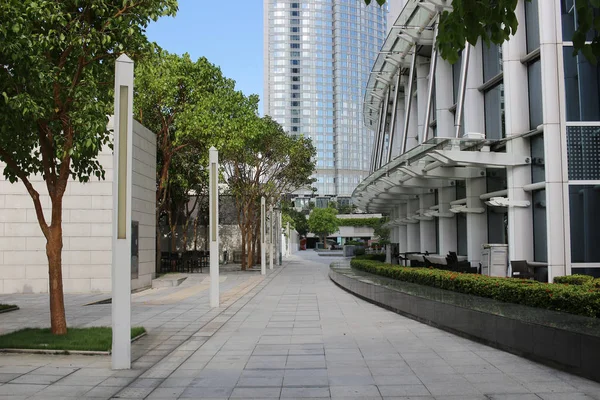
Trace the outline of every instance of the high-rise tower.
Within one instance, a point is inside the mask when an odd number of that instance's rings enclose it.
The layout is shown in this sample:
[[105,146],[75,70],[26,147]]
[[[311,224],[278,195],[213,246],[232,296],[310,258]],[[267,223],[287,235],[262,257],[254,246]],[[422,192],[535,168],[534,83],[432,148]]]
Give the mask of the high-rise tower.
[[289,134],[302,134],[311,138],[317,150],[317,171],[315,176],[318,195],[349,196],[360,181],[369,174],[372,140],[363,124],[362,105],[366,84],[374,61],[386,35],[386,20],[387,8],[374,5],[366,6],[363,0],[264,0],[264,112],[279,122]]

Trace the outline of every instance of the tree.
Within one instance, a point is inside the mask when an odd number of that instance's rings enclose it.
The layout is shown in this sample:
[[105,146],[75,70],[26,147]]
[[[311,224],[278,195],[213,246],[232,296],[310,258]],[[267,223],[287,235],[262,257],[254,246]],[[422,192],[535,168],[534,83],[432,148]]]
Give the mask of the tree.
[[390,228],[385,225],[389,219],[387,218],[380,218],[378,222],[374,228],[374,236],[378,238],[378,243],[383,246],[390,244]]
[[285,203],[282,208],[282,212],[285,219],[285,222],[290,221],[290,226],[294,228],[298,233],[302,237],[306,236],[309,230],[308,225],[308,221],[305,214],[301,211],[297,210]]
[[[51,330],[53,334],[66,334],[67,326],[64,309],[62,278],[62,203],[69,177],[85,183],[93,176],[104,179],[104,171],[96,158],[102,146],[110,146],[111,136],[107,129],[108,117],[113,111],[114,60],[125,51],[134,59],[150,47],[144,33],[148,23],[164,15],[174,15],[177,8],[177,0],[141,0],[136,2],[119,0],[98,0],[85,2],[76,0],[48,1],[0,1],[0,94],[0,161],[6,164],[3,174],[11,182],[21,181],[31,196],[39,225],[46,240],[46,251],[49,267]],[[33,175],[42,175],[51,203],[50,222],[41,203],[39,189],[30,181]]]
[[[258,97],[246,97],[235,91],[235,82],[225,77],[219,68],[203,57],[194,62],[187,53],[181,56],[157,49],[153,55],[136,66],[136,74],[134,104],[135,113],[141,123],[157,134],[157,165],[156,220],[157,238],[160,237],[160,219],[166,215],[173,215],[174,209],[181,210],[188,200],[190,191],[203,192],[208,184],[208,175],[202,172],[203,166],[208,165],[208,151],[211,146],[220,148],[229,142],[238,140],[235,135],[248,119],[255,117]],[[168,218],[172,237],[179,220],[175,218]],[[157,263],[160,259],[160,240],[157,240]],[[179,162],[180,166],[173,167],[173,162]],[[177,204],[173,204],[172,200],[176,200]]]
[[[445,11],[441,13],[437,39],[437,46],[442,57],[452,63],[457,61],[461,50],[465,47],[466,42],[475,45],[480,38],[487,44],[492,43],[500,45],[516,32],[518,25],[515,10],[519,0],[452,0],[452,12]],[[582,52],[589,61],[595,64],[600,56],[600,38],[598,34],[600,30],[600,0],[574,0],[576,19],[576,29],[572,38],[575,54]],[[387,0],[376,0],[379,5],[385,4]],[[371,0],[364,0],[367,5],[371,3]]]
[[316,208],[311,211],[308,220],[308,225],[311,232],[318,236],[321,236],[325,248],[327,248],[326,237],[337,231],[339,227],[339,221],[337,217],[337,210],[331,206],[327,208]]
[[263,195],[268,201],[267,207],[277,204],[281,195],[311,184],[315,165],[313,160],[316,151],[310,140],[301,136],[290,136],[285,133],[280,125],[269,117],[256,118],[253,123],[246,126],[243,134],[238,135],[239,141],[230,143],[223,152],[223,162],[226,179],[230,192],[234,196],[238,213],[238,222],[242,235],[242,269],[253,266],[259,235],[260,199]]

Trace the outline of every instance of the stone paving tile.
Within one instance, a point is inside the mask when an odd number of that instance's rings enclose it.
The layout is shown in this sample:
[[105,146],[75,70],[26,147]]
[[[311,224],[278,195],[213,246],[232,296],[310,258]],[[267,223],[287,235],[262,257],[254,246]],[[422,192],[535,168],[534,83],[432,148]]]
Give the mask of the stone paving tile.
[[[150,334],[132,345],[134,370],[110,371],[110,357],[7,355],[0,356],[0,397],[44,399],[76,398],[107,399],[115,394],[120,399],[168,399],[291,398],[463,400],[540,400],[571,399],[600,400],[600,384],[467,340],[369,304],[336,287],[327,277],[329,260],[307,251],[291,258],[287,266],[270,271],[266,278],[259,277],[255,287],[249,282],[260,275],[252,273],[230,275],[221,287],[229,294],[221,307],[212,310],[208,305],[208,293],[201,291],[190,297],[183,296],[179,290],[188,290],[193,284],[182,288],[162,289],[134,295],[132,316],[135,324],[143,324]],[[81,307],[84,301],[104,299],[107,295],[67,295],[67,308],[82,325],[110,325],[110,306]],[[47,296],[17,295],[17,301],[38,306],[26,308],[38,310],[31,320],[47,323]],[[15,320],[0,329],[16,329],[20,327]]]

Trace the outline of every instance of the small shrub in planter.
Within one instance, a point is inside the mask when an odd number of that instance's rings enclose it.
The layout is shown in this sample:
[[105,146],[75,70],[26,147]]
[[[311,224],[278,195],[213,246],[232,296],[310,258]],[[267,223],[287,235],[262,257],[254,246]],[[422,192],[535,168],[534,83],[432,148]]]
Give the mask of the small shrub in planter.
[[366,252],[364,247],[356,247],[354,250],[354,255],[357,256],[364,256]]
[[382,262],[385,262],[386,256],[385,254],[365,254],[357,257],[358,259],[365,260],[370,260]]
[[588,285],[593,283],[594,277],[587,275],[583,275],[575,274],[575,275],[555,277],[554,279],[554,283],[557,283],[573,285]]
[[394,279],[482,297],[494,299],[499,301],[564,312],[591,317],[600,317],[600,289],[589,286],[577,285],[551,284],[528,280],[490,277],[476,274],[466,274],[429,268],[414,268],[394,266],[376,261],[356,258],[351,260],[351,267],[361,270]]

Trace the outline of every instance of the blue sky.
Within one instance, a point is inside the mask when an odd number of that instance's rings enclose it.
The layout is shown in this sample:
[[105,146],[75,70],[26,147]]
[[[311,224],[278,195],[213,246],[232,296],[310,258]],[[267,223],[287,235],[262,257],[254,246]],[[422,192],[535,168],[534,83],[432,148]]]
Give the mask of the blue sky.
[[[263,30],[262,0],[179,0],[179,10],[175,18],[163,18],[148,26],[147,35],[150,40],[156,42],[163,48],[172,53],[182,54],[188,52],[194,60],[204,55],[211,62],[221,67],[224,75],[236,81],[236,88],[248,95],[254,93],[259,95],[262,101],[263,89]],[[262,102],[259,110],[262,115]]]

